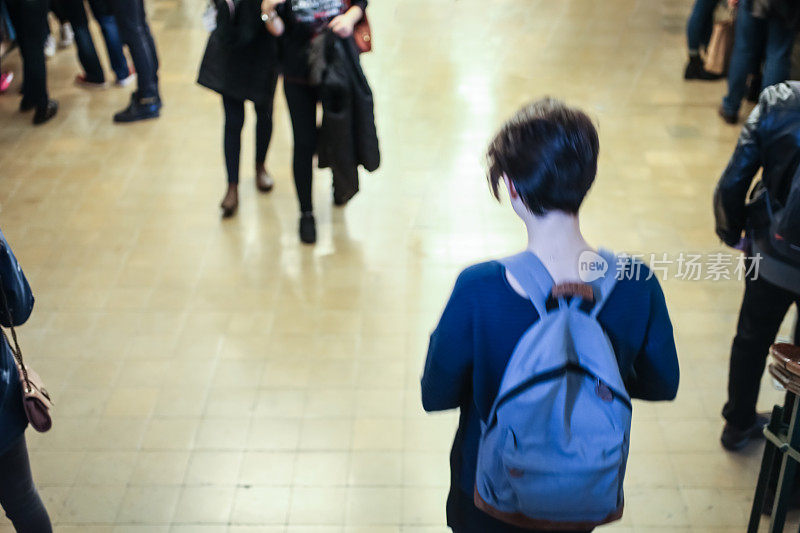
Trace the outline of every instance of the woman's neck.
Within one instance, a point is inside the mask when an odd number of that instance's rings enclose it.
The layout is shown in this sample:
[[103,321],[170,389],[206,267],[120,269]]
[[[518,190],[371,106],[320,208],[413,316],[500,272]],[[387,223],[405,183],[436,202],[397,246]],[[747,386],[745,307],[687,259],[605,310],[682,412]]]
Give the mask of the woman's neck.
[[528,244],[527,249],[536,255],[542,262],[550,273],[556,283],[579,280],[579,259],[582,252],[593,249],[586,241],[581,232],[578,216],[558,211],[553,211],[542,216],[532,217],[525,221],[528,233]]

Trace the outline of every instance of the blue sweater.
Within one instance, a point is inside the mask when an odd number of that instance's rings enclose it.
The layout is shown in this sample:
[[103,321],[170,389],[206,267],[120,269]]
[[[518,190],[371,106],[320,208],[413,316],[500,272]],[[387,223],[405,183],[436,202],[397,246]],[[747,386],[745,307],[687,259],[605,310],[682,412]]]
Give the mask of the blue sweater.
[[[538,314],[529,300],[521,296],[508,284],[503,265],[493,261],[470,266],[460,274],[438,325],[431,337],[422,382],[422,402],[426,411],[438,411],[460,408],[460,420],[451,455],[451,489],[460,488],[471,500],[474,486],[481,419],[485,421],[497,394],[508,361],[521,336],[539,319]],[[637,279],[625,279],[618,281],[598,318],[609,337],[618,359],[621,375],[631,397],[649,400],[669,400],[675,398],[680,378],[675,344],[664,296],[655,275],[648,281],[649,269],[641,264],[641,276]]]

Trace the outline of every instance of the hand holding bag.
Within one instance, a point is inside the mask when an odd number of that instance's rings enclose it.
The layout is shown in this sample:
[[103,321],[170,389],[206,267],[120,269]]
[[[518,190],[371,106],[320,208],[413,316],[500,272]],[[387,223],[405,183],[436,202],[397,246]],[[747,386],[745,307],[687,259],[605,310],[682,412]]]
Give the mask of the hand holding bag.
[[[355,24],[353,32],[353,36],[356,46],[360,53],[366,53],[372,51],[372,36],[371,27],[365,11],[364,11],[361,19]],[[345,4],[347,10],[352,6],[350,0],[346,0]]]

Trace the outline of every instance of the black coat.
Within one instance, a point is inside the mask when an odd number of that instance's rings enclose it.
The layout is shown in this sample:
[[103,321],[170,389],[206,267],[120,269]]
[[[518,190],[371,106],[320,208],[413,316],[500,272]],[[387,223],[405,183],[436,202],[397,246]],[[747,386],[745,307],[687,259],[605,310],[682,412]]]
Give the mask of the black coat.
[[[763,258],[759,273],[773,283],[800,294],[800,255],[791,245],[800,241],[800,153],[800,82],[785,82],[766,88],[760,96],[758,104],[744,125],[734,153],[715,190],[714,207],[717,234],[728,245],[735,246],[744,234],[751,240],[754,253],[760,253]],[[760,181],[750,190],[759,168],[762,170]]]
[[716,232],[723,241],[730,245],[736,245],[745,229],[752,227],[752,221],[747,220],[749,212],[746,207],[748,192],[759,169],[763,169],[759,189],[764,187],[777,202],[782,203],[786,200],[795,174],[800,164],[800,82],[787,82],[768,87],[762,92],[758,104],[744,125],[734,153],[716,188],[714,199],[714,207],[716,222]]
[[223,0],[215,0],[218,12],[216,29],[211,33],[200,68],[197,83],[221,94],[241,101],[249,100],[261,105],[273,97],[278,64],[276,39],[267,31],[261,17],[261,2],[257,0],[235,0],[235,13],[231,16],[227,2]]
[[347,201],[359,191],[357,166],[362,165],[370,173],[380,166],[380,152],[374,116],[374,106],[372,92],[360,65],[358,50],[352,38],[343,39],[330,32],[326,32],[314,40],[310,54],[312,84],[318,85],[323,109],[323,117],[318,140],[318,162],[320,168],[332,168],[336,200]]

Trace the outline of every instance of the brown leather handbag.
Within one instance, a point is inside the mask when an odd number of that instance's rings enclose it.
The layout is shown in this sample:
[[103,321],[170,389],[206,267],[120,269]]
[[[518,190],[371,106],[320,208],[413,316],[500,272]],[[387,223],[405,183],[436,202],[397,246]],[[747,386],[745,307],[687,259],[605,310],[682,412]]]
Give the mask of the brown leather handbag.
[[354,37],[356,45],[360,52],[361,53],[366,53],[372,51],[372,34],[370,25],[366,13],[364,13],[361,20],[356,25],[354,28]]
[[31,426],[38,432],[46,432],[52,428],[52,420],[50,412],[54,404],[39,375],[25,365],[15,330],[13,326],[13,318],[5,294],[0,286],[0,295],[13,339],[13,346],[9,342],[4,331],[0,329],[2,336],[2,341],[8,345],[14,356],[22,388],[22,400],[25,413]]
[[[371,27],[366,12],[364,12],[362,18],[354,27],[353,35],[355,43],[360,53],[366,53],[372,51],[372,36]],[[346,0],[345,5],[348,10],[352,5],[350,0]]]

